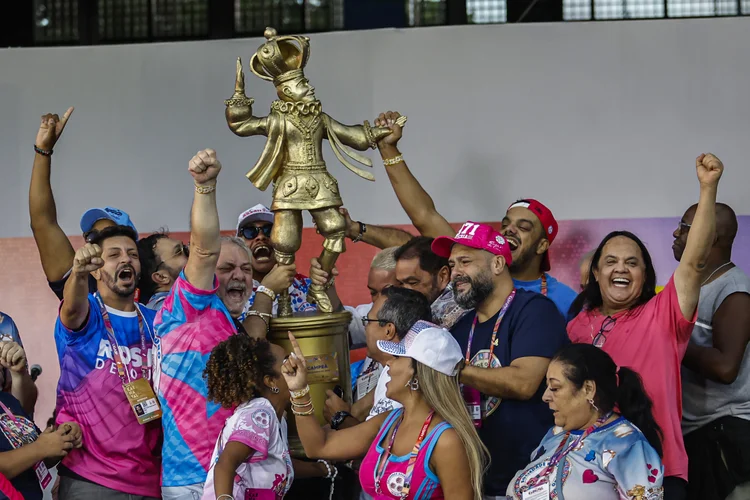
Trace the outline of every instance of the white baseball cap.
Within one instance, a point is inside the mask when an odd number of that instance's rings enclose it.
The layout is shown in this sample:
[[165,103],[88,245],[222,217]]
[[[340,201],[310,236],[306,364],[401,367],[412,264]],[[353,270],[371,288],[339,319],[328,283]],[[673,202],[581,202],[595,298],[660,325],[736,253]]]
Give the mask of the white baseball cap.
[[409,357],[437,371],[449,376],[455,376],[458,372],[458,364],[463,358],[459,344],[449,331],[434,324],[424,321],[417,321],[400,342],[385,341],[381,340],[377,341],[377,346],[382,352],[399,357]]
[[258,204],[246,210],[239,215],[236,230],[238,231],[244,225],[249,222],[258,221],[273,223],[274,219],[274,214],[265,206],[261,204]]

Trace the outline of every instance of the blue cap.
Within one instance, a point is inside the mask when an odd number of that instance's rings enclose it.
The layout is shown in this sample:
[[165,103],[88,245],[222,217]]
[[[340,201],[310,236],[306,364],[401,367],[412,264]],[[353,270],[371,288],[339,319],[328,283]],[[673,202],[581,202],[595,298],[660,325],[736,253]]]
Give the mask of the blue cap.
[[96,222],[103,219],[107,219],[113,221],[115,224],[130,227],[136,234],[136,239],[138,235],[137,231],[128,214],[122,210],[112,207],[106,207],[102,208],[93,208],[86,211],[83,215],[80,222],[80,227],[82,232],[85,233],[91,230]]

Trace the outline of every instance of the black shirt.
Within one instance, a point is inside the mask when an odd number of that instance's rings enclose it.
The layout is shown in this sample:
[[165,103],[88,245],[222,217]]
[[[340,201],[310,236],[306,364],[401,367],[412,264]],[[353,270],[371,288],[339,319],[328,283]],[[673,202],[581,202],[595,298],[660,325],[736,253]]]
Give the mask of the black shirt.
[[[6,414],[4,410],[0,405],[0,453],[10,451],[32,443],[36,440],[40,432],[29,416],[23,409],[19,401],[9,393],[0,391],[0,400],[11,412],[17,421],[15,423],[12,417]],[[33,467],[31,467],[11,480],[11,484],[27,500],[39,500],[43,498],[42,490]],[[0,493],[0,498],[5,498],[4,494]]]
[[[553,424],[553,414],[541,399],[547,382],[543,381],[533,397],[527,401],[481,397],[484,402],[488,398],[489,410],[478,432],[481,439],[490,451],[491,463],[485,478],[484,494],[490,496],[504,496],[508,484],[517,471],[525,467],[530,461],[530,455]],[[557,350],[568,342],[565,319],[551,300],[538,293],[517,289],[516,296],[501,322],[497,335],[497,345],[494,349],[492,367],[508,367],[514,359],[526,357],[542,357],[551,358]],[[492,334],[497,318],[496,314],[487,321],[476,325],[470,352],[472,364],[486,367]],[[469,335],[476,313],[472,311],[463,316],[451,330],[465,354]]]

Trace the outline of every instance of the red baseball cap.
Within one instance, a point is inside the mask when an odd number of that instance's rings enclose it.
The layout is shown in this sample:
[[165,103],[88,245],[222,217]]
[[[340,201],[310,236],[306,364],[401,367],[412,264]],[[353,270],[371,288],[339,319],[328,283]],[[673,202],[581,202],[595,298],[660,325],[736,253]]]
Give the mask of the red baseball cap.
[[[548,240],[551,246],[558,232],[558,224],[551,211],[545,205],[538,201],[533,199],[522,199],[512,204],[507,210],[518,207],[526,208],[536,215],[540,222]],[[549,250],[544,255],[541,270],[545,272],[551,270]]]
[[463,225],[454,238],[443,236],[436,238],[433,242],[431,246],[432,251],[438,256],[446,258],[450,257],[451,249],[454,244],[458,244],[473,248],[487,251],[495,255],[500,255],[504,257],[507,265],[510,265],[512,261],[511,249],[506,239],[497,231],[489,225],[468,221]]

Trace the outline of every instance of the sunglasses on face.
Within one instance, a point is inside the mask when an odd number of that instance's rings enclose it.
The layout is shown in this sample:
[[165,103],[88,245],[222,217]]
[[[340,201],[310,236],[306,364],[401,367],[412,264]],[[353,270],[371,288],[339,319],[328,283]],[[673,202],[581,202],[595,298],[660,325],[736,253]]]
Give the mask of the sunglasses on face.
[[605,343],[607,339],[606,334],[612,331],[614,327],[617,319],[610,316],[607,316],[603,322],[599,331],[593,338],[592,343],[595,347],[601,348]]
[[242,228],[238,231],[238,236],[241,236],[246,239],[251,240],[255,239],[261,232],[267,237],[271,238],[270,237],[272,230],[273,225],[269,224],[261,227],[253,226],[249,226]]

